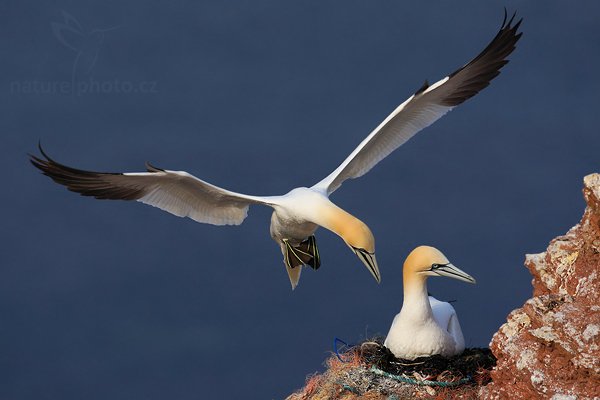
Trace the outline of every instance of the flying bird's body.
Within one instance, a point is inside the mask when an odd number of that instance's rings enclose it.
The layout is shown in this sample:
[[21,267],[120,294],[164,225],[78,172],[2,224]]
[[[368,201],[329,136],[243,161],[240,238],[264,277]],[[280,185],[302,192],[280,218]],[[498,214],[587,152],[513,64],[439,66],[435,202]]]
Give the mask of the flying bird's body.
[[395,317],[385,340],[384,345],[389,348],[396,357],[410,360],[420,357],[439,354],[448,357],[462,353],[465,347],[464,339],[457,315],[451,304],[440,301],[428,295],[426,282],[427,276],[446,276],[475,284],[475,279],[451,264],[443,254],[436,249],[426,246],[422,246],[415,249],[409,256],[404,265],[404,299],[401,311]]
[[147,172],[129,173],[99,173],[71,168],[53,160],[40,149],[45,159],[32,156],[32,163],[55,181],[80,194],[101,199],[134,200],[157,207],[180,217],[188,217],[198,222],[219,225],[237,225],[243,223],[250,205],[257,204],[273,207],[270,234],[281,248],[286,268],[293,288],[297,285],[302,266],[309,266],[316,270],[321,264],[314,234],[319,225],[339,235],[363,263],[379,283],[380,275],[375,255],[375,240],[368,226],[330,201],[329,197],[346,180],[360,177],[422,129],[430,125],[449,111],[485,88],[507,62],[506,58],[513,50],[521,35],[517,32],[521,21],[512,26],[513,17],[507,24],[505,19],[498,34],[476,58],[445,78],[430,86],[426,84],[399,106],[374,130],[355,149],[331,174],[313,186],[297,188],[282,196],[251,196],[230,191],[201,180],[183,171],[166,170],[147,165]]

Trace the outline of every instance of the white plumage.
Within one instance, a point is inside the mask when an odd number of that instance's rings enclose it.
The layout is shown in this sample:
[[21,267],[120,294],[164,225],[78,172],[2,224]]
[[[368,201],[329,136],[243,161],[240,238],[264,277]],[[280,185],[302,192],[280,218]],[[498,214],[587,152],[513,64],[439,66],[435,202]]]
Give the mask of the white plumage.
[[457,315],[451,304],[440,301],[428,295],[426,282],[427,276],[443,276],[450,277],[471,283],[475,283],[475,279],[451,264],[439,250],[428,246],[420,246],[411,252],[404,264],[403,270],[404,280],[404,299],[401,311],[395,317],[385,340],[384,345],[389,348],[396,357],[404,359],[410,359],[438,354],[448,357],[462,353],[465,347],[464,339]]
[[357,148],[327,177],[310,188],[299,187],[282,196],[252,196],[229,191],[201,180],[184,171],[165,170],[147,165],[148,172],[130,173],[101,173],[75,169],[56,162],[46,155],[40,147],[44,159],[32,156],[32,163],[55,181],[80,194],[101,199],[134,200],[154,206],[180,217],[188,217],[198,222],[219,225],[239,225],[246,218],[249,206],[256,203],[274,208],[271,220],[271,237],[278,243],[284,256],[284,262],[293,288],[297,285],[302,266],[307,265],[315,269],[320,267],[320,259],[314,232],[320,225],[339,235],[359,258],[379,283],[380,274],[375,255],[375,241],[368,226],[331,202],[329,197],[345,180],[362,176],[380,161],[422,129],[430,125],[450,110],[484,89],[507,62],[506,58],[513,50],[521,35],[517,32],[521,21],[512,26],[513,18],[506,23],[506,17],[497,35],[483,51],[469,63],[431,86],[426,83],[395,110],[359,144]]

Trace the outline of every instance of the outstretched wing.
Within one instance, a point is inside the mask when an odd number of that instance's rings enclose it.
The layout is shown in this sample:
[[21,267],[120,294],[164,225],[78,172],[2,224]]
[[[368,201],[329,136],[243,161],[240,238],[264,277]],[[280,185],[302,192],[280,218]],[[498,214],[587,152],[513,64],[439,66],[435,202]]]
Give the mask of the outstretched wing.
[[184,171],[172,171],[160,169],[146,164],[148,172],[134,173],[104,173],[80,170],[63,165],[50,158],[39,146],[44,159],[30,155],[32,164],[56,182],[81,195],[94,197],[98,199],[123,200],[135,200],[161,209],[180,217],[188,217],[198,222],[216,225],[240,225],[246,217],[249,205],[253,203],[268,204],[265,198],[240,194],[223,189],[201,180]]
[[467,64],[443,79],[430,86],[427,82],[413,95],[398,107],[373,131],[368,135],[337,169],[313,187],[328,194],[334,192],[347,179],[356,178],[365,174],[379,162],[421,130],[430,125],[458,105],[470,98],[489,85],[490,81],[500,73],[500,69],[509,61],[505,58],[512,53],[522,34],[517,32],[522,19],[512,25],[515,15],[508,21],[505,10],[505,17],[499,32],[484,50],[480,54]]

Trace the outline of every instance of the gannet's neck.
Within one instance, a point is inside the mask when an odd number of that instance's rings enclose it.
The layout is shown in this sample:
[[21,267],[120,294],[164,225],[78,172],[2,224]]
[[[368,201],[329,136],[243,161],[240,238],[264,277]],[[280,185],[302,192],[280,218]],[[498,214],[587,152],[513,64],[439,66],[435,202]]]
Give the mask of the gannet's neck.
[[361,248],[372,253],[375,251],[374,240],[372,233],[368,226],[360,220],[331,202],[322,212],[322,221],[318,224],[335,233],[339,236],[349,245],[357,248]]
[[426,282],[427,276],[416,274],[415,272],[407,271],[405,267],[403,276],[404,298],[401,312],[405,316],[415,320],[424,321],[433,317],[433,315],[429,300]]

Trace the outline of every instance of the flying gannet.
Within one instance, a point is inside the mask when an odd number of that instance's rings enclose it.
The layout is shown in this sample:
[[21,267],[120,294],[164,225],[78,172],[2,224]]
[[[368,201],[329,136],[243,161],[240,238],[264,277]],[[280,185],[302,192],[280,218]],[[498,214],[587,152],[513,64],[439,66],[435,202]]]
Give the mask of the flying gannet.
[[292,289],[298,284],[302,266],[306,265],[318,270],[321,263],[314,234],[319,225],[339,235],[380,283],[380,274],[375,255],[375,241],[371,231],[367,225],[330,201],[329,197],[345,180],[360,177],[422,129],[430,125],[456,106],[475,95],[500,73],[521,35],[518,31],[521,19],[513,25],[514,16],[507,22],[506,14],[498,33],[480,54],[464,66],[432,85],[426,83],[379,124],[331,174],[310,188],[300,186],[281,196],[257,196],[241,194],[221,188],[199,179],[186,172],[161,169],[146,163],[147,172],[123,173],[103,173],[80,170],[63,165],[53,160],[40,148],[43,158],[31,156],[31,162],[46,175],[75,192],[100,199],[134,200],[157,207],[180,217],[188,217],[198,222],[216,225],[240,225],[245,218],[251,203],[273,207],[270,229],[271,238],[280,246]]
[[440,301],[428,295],[426,280],[430,276],[445,276],[471,283],[476,283],[475,279],[449,262],[447,258],[437,249],[427,246],[420,246],[413,250],[406,259],[403,268],[403,277],[404,299],[401,311],[394,318],[384,344],[398,358],[411,360],[420,357],[438,354],[448,357],[462,353],[465,347],[464,339],[456,313],[451,304]]

